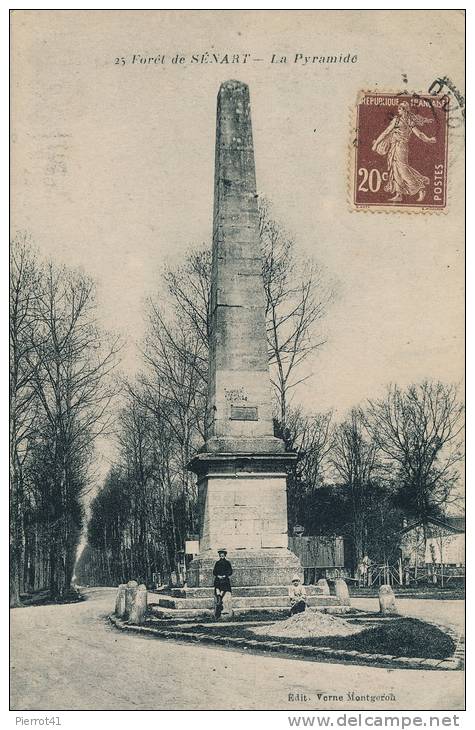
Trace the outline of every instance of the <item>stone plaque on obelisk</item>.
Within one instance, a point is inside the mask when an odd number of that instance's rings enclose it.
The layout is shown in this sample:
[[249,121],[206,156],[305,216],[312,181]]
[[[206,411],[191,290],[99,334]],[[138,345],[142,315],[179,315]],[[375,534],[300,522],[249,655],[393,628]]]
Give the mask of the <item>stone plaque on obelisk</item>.
[[246,84],[236,81],[222,83],[218,96],[217,109],[212,267],[210,314],[211,325],[206,443],[189,467],[198,475],[200,510],[200,555],[190,564],[187,583],[191,586],[212,585],[212,571],[218,547],[226,547],[234,569],[233,584],[237,586],[286,585],[294,572],[302,572],[298,558],[288,550],[287,523],[286,469],[296,455],[285,452],[283,441],[274,437],[266,328],[266,303],[263,283],[249,89]]

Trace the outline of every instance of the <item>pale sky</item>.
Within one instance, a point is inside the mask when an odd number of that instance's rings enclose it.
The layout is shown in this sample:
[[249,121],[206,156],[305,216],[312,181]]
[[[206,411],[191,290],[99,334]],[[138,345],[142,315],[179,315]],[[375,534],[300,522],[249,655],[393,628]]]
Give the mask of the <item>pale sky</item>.
[[[460,129],[449,131],[449,210],[443,215],[351,212],[347,201],[352,115],[359,90],[426,92],[435,77],[448,76],[463,93],[463,16],[460,11],[253,12],[81,11],[13,11],[13,211],[13,230],[27,230],[42,253],[68,265],[80,266],[98,282],[100,318],[105,327],[118,331],[127,342],[124,368],[132,373],[138,365],[135,346],[144,332],[143,301],[157,290],[160,269],[166,260],[177,264],[189,245],[211,240],[216,95],[221,82],[234,77],[250,85],[258,191],[273,202],[275,214],[294,236],[301,256],[314,256],[338,284],[339,295],[324,322],[327,343],[313,364],[314,375],[302,394],[309,409],[336,408],[339,414],[368,397],[378,396],[390,380],[403,385],[426,377],[459,382],[463,375],[463,232],[464,228],[463,165]],[[189,64],[191,53],[250,54],[247,64]],[[334,65],[293,63],[296,54],[357,55],[357,63]],[[144,65],[131,63],[133,54],[167,57],[165,64]],[[182,67],[169,62],[178,52],[188,58]],[[271,64],[272,55],[287,56],[287,64]],[[113,63],[124,56],[126,65]]]

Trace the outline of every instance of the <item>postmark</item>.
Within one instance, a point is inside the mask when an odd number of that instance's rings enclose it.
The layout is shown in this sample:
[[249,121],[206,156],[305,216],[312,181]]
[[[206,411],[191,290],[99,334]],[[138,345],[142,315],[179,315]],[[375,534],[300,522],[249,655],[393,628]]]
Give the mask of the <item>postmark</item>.
[[447,110],[450,99],[445,95],[370,92],[361,92],[356,103],[356,118],[350,178],[351,206],[357,210],[424,212],[444,212],[447,206],[447,181],[449,116]]
[[428,94],[440,96],[442,95],[447,98],[447,103],[445,107],[448,117],[448,150],[449,166],[452,167],[461,157],[464,161],[465,143],[465,98],[454,82],[448,76],[443,76],[435,79],[430,85],[428,89]]

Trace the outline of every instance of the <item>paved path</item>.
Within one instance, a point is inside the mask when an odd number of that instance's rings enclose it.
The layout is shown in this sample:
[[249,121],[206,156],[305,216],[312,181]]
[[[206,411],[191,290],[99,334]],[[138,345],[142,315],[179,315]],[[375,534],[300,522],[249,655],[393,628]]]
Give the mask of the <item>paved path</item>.
[[[105,709],[109,710],[176,709],[282,709],[294,711],[318,709],[459,710],[463,708],[463,672],[399,670],[305,661],[155,639],[118,631],[109,625],[106,617],[114,606],[115,589],[87,589],[88,600],[77,604],[13,609],[11,613],[12,657],[12,710]],[[394,695],[397,701],[348,700],[347,693],[353,691],[358,695]],[[307,700],[288,701],[288,694],[307,696]],[[320,694],[336,696],[343,699],[325,700]]]

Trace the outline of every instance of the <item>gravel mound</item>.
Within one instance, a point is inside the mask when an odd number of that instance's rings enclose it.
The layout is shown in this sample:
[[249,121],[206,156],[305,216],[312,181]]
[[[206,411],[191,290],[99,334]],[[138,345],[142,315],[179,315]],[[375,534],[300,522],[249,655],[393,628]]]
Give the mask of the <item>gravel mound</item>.
[[360,632],[362,627],[356,627],[339,617],[308,609],[305,612],[297,614],[285,620],[277,622],[260,627],[252,627],[252,632],[260,635],[290,638],[304,638],[322,636],[347,636]]

